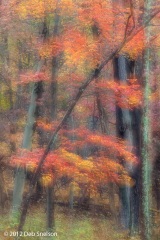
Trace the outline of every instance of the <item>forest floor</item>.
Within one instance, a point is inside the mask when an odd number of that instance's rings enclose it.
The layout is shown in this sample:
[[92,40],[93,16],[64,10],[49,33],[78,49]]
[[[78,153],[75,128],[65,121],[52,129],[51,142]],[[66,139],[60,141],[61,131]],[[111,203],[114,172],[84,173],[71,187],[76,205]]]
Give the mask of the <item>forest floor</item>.
[[[24,229],[23,237],[19,237],[18,239],[23,239],[30,240],[28,239],[39,240],[47,240],[49,239],[64,240],[122,240],[132,239],[133,240],[140,240],[139,236],[135,236],[129,237],[129,236],[127,231],[123,231],[109,216],[107,217],[102,214],[94,213],[94,214],[88,211],[78,210],[69,210],[68,208],[56,206],[55,213],[55,220],[56,228],[55,233],[53,230],[54,236],[51,238],[38,236],[38,234],[46,232],[45,225],[46,227],[46,217],[45,208],[43,204],[38,205],[40,206],[35,206],[30,208]],[[15,238],[10,235],[16,234],[15,227],[10,224],[9,214],[2,214],[0,217],[0,240],[14,240]],[[8,232],[8,236],[4,236],[4,233]],[[29,236],[29,234],[34,235],[36,236]]]
[[[138,235],[130,236],[128,231],[123,230],[121,226],[117,223],[120,222],[113,217],[110,212],[108,198],[102,198],[98,197],[93,201],[88,210],[76,207],[72,211],[68,206],[68,194],[69,190],[66,188],[62,188],[57,194],[57,203],[55,206],[55,231],[50,231],[55,235],[51,238],[38,236],[38,234],[46,232],[46,201],[45,197],[39,202],[34,202],[29,209],[26,221],[24,228],[23,237],[19,237],[18,240],[24,239],[29,240],[31,239],[36,240],[101,240],[138,240],[142,239]],[[11,203],[11,198],[6,202],[5,209],[0,210],[0,240],[15,240],[13,234],[17,234],[16,229],[17,226],[16,223],[11,221],[10,215]],[[154,218],[153,235],[152,240],[160,240],[160,212],[153,209]],[[7,189],[7,192],[12,192],[13,186],[13,181],[11,181],[11,173],[9,176],[8,173],[5,177],[5,181],[4,183]],[[115,200],[116,204],[116,214],[118,217],[119,206],[119,202]],[[8,236],[4,236],[4,234],[8,234]]]

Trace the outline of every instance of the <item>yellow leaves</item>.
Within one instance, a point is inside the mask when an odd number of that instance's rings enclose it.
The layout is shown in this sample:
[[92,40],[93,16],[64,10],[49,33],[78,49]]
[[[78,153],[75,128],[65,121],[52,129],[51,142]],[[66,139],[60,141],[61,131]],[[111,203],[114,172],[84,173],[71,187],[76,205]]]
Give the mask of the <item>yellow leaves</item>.
[[124,175],[119,176],[118,180],[118,184],[122,186],[127,186],[125,185],[132,187],[135,185],[135,181],[130,177],[126,174],[122,174]]
[[33,162],[29,162],[26,166],[27,170],[31,172],[35,172],[34,171],[36,168],[36,164]]
[[69,15],[73,14],[73,13],[75,10],[75,6],[73,0],[61,0],[59,4],[59,8],[61,16],[62,15]]
[[5,156],[9,156],[10,154],[10,150],[8,144],[5,142],[0,142],[0,151],[1,155]]
[[[73,177],[75,182],[79,182],[87,184],[92,183],[93,185],[97,185],[97,183],[106,182],[116,182],[121,185],[125,184],[130,185],[130,186],[134,184],[132,180],[128,175],[123,166],[119,163],[104,156],[100,157],[98,157],[93,160],[93,158],[91,157],[87,159],[83,159],[79,156],[73,153],[69,152],[64,149],[61,149],[60,156],[61,156],[63,160],[63,166],[60,170],[62,174],[70,175]],[[70,170],[71,165],[75,167],[73,171],[69,172]],[[66,163],[72,164],[70,165],[66,165]],[[96,140],[97,142],[97,137]]]
[[52,49],[50,45],[48,44],[44,44],[40,46],[38,50],[39,51],[39,55],[43,58],[48,58],[52,56],[53,54],[52,53]]
[[42,44],[38,44],[37,47],[37,49],[39,53],[39,55],[43,58],[49,58],[55,56],[57,56],[63,49],[62,39],[60,38],[51,38],[46,42]]
[[52,185],[53,181],[53,175],[51,174],[43,174],[40,180],[41,184],[46,187]]
[[74,180],[72,180],[74,181],[70,183],[70,189],[74,190],[74,192],[79,192],[80,191],[80,187],[78,183]]
[[79,174],[75,175],[74,180],[75,178],[75,182],[76,181],[79,183],[88,184],[89,183],[91,179],[89,179],[88,174],[84,173],[82,173],[80,172]]
[[[60,174],[69,175],[67,176],[73,177],[77,181],[83,180],[84,183],[85,179],[88,179],[88,176],[92,170],[94,166],[94,162],[92,158],[84,159],[80,156],[74,153],[66,151],[65,149],[62,149],[58,152],[59,158],[60,156],[59,161],[61,161],[59,170],[58,170]],[[56,165],[55,168],[57,167]]]
[[84,106],[80,105],[78,105],[75,107],[75,111],[79,113],[84,114],[84,113],[86,109],[87,108],[83,105]]
[[54,11],[56,7],[56,1],[54,0],[23,0],[18,4],[16,5],[15,10],[17,14],[18,14],[20,18],[24,19],[28,17],[41,18],[45,16],[47,12],[48,13]]
[[86,159],[87,160],[82,160],[81,162],[77,164],[77,166],[79,169],[79,170],[87,172],[88,171],[92,171],[94,165],[93,162]]
[[128,97],[128,104],[133,107],[136,106],[138,106],[141,102],[141,97],[140,99],[138,95],[131,95],[129,96]]
[[15,11],[19,16],[19,17],[23,19],[31,17],[38,18],[42,18],[46,16],[47,14],[52,13],[57,9],[60,15],[69,15],[73,14],[74,6],[73,1],[71,0],[61,0],[58,4],[58,1],[56,0],[23,0],[18,4],[16,4]]
[[77,165],[75,164],[83,159],[78,155],[74,153],[66,151],[65,149],[60,149],[60,151],[58,151],[59,156],[65,160],[66,161],[74,165]]

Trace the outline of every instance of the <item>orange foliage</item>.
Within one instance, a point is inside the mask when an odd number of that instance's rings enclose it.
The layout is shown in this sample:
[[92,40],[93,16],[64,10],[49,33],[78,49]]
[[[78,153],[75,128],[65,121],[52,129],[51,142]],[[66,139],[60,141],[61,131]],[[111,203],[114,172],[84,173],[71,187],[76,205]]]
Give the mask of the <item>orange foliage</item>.
[[47,41],[42,44],[37,44],[37,46],[36,47],[39,53],[39,56],[43,58],[49,58],[55,56],[56,56],[62,52],[63,51],[63,47],[62,40],[59,38],[53,37],[55,38],[51,38],[47,40]]
[[[45,186],[52,184],[53,181],[55,181],[64,176],[68,176],[68,177],[73,179],[74,182],[81,183],[85,183],[92,184],[96,188],[100,183],[115,182],[119,184],[121,179],[124,178],[130,180],[130,178],[127,173],[121,165],[112,161],[109,162],[107,158],[102,159],[93,161],[93,159],[83,159],[77,155],[66,151],[67,150],[59,149],[57,152],[49,154],[43,167],[41,179],[41,183]],[[38,157],[37,152],[28,153],[27,158],[23,157],[17,158],[12,157],[12,165],[16,167],[18,163],[20,166],[27,167],[28,170],[32,171],[36,168],[38,161]],[[13,163],[16,162],[16,165]]]
[[136,59],[140,54],[142,54],[143,51],[145,47],[144,34],[144,30],[142,30],[142,31],[136,34],[132,39],[132,40],[127,43],[124,47],[121,52],[124,53],[130,54],[129,55],[132,59]]
[[83,24],[92,26],[97,23],[97,27],[100,29],[97,29],[104,37],[109,39],[110,37],[110,31],[111,31],[114,18],[113,19],[112,5],[110,4],[106,1],[100,0],[102,1],[92,1],[88,0],[83,3],[81,3],[78,11],[79,15],[79,19],[83,22]]
[[[94,145],[94,146],[98,146],[109,150],[111,154],[114,154],[114,157],[122,157],[125,161],[129,161],[129,162],[134,164],[137,163],[137,160],[134,154],[129,151],[126,142],[121,139],[112,136],[102,135],[98,133],[94,132],[94,134],[88,130],[86,129],[77,129],[76,131],[78,136],[85,139],[86,143],[90,143]],[[132,146],[130,146],[130,148],[131,150]]]
[[46,131],[53,131],[54,129],[53,124],[49,123],[45,123],[44,121],[40,120],[38,120],[37,123],[37,127],[38,127]]
[[[119,163],[109,158],[106,153],[102,153],[98,156],[91,156],[86,159],[84,159],[80,156],[74,153],[63,148],[59,148],[56,150],[48,154],[42,170],[43,174],[42,175],[41,181],[45,186],[55,181],[63,176],[67,176],[74,179],[75,182],[80,183],[84,182],[90,184],[95,187],[99,184],[105,182],[117,182],[118,184],[122,184],[122,179],[128,179],[128,183],[129,185],[131,180],[123,166]],[[81,139],[85,137],[86,141],[85,144],[92,144],[95,146],[99,146],[110,150],[110,157],[113,153],[115,157],[119,156],[132,163],[137,163],[136,157],[132,153],[128,151],[126,146],[124,142],[119,139],[92,133],[87,130],[83,129],[77,134]],[[12,156],[11,165],[16,166],[26,167],[29,171],[35,171],[36,167],[38,164],[39,160],[43,153],[43,149],[37,149],[31,152],[26,150],[21,150],[16,156]]]
[[96,84],[97,88],[103,91],[108,90],[110,90],[114,92],[117,103],[121,108],[128,108],[132,109],[136,107],[138,107],[142,105],[142,93],[141,86],[138,84],[136,79],[129,79],[128,81],[128,85],[121,83],[121,84],[114,81],[110,81],[104,80]]
[[71,29],[72,30],[67,29],[66,33],[62,36],[64,48],[65,58],[67,65],[71,66],[72,64],[73,66],[76,64],[81,65],[87,62],[88,66],[89,64],[91,68],[98,64],[99,60],[99,55],[96,42],[92,41],[94,40],[88,37],[83,33],[77,30]]
[[[74,81],[81,82],[83,78],[81,76],[86,68],[92,70],[98,66],[103,57],[108,57],[108,50],[110,51],[124,39],[124,32],[130,8],[122,8],[119,4],[115,10],[110,1],[102,0],[86,0],[81,1],[63,0],[59,2],[54,0],[24,0],[20,1],[12,0],[14,4],[13,13],[21,19],[30,19],[35,18],[41,20],[57,11],[61,18],[63,26],[58,37],[53,37],[49,38],[43,43],[39,43],[34,46],[40,58],[51,58],[58,55],[63,52],[64,69],[65,73],[60,76],[60,83],[65,83],[67,89]],[[60,134],[61,147],[54,151],[49,153],[43,165],[41,183],[46,186],[49,185],[54,181],[63,176],[68,176],[79,182],[86,182],[95,186],[103,182],[113,181],[122,184],[131,180],[124,168],[118,159],[136,164],[137,160],[131,150],[133,146],[130,146],[130,152],[126,143],[118,138],[102,135],[96,132],[90,132],[89,130],[77,128],[73,131],[69,129],[69,134],[75,133],[76,140],[73,142],[64,135],[65,128]],[[121,108],[133,108],[141,106],[142,98],[142,92],[140,86],[134,78],[126,84],[120,84],[113,81],[101,81],[95,85],[99,90],[106,91],[112,91],[115,95],[117,103]],[[43,154],[43,149],[38,149],[31,152],[26,150],[21,150],[16,156],[12,156],[11,165],[24,167],[34,172],[38,164],[39,160]],[[144,34],[142,30],[132,38],[124,47],[121,53],[127,53],[131,58],[135,58],[144,50]],[[20,83],[25,83],[43,81],[50,81],[50,76],[44,71],[36,73],[31,71],[20,75]],[[74,153],[75,148],[81,148],[86,144],[102,149],[93,155],[86,159]],[[37,121],[37,126],[46,131],[53,131],[55,124]],[[81,113],[86,112],[86,104],[78,105],[76,111]],[[75,68],[82,74],[77,75],[73,73]],[[133,26],[133,21],[130,21],[129,29]],[[70,67],[69,73],[66,71]],[[88,109],[92,108],[88,105]],[[68,17],[69,20],[65,22]]]

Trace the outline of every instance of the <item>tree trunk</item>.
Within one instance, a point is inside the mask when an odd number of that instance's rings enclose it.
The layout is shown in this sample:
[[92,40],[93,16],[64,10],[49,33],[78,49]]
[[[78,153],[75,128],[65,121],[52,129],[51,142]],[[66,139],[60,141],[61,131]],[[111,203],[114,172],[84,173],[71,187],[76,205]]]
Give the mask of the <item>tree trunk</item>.
[[[129,228],[132,232],[136,230],[138,226],[139,216],[139,202],[138,183],[139,179],[138,175],[139,171],[131,164],[125,164],[125,167],[129,174],[134,180],[136,184],[132,187],[128,186],[121,186],[119,190],[120,190],[120,197],[122,206],[121,215],[121,219],[122,223],[125,228]],[[123,109],[118,106],[116,108],[117,136],[127,140],[128,145],[134,146],[136,149],[135,155],[136,153],[139,157],[139,152],[140,138],[138,134],[139,130],[140,130],[139,113],[137,109],[131,110],[127,109]],[[127,79],[129,78],[129,74],[131,74],[133,70],[131,62],[127,58],[123,56],[119,56],[119,57],[115,59],[114,63],[115,73],[115,77],[119,82],[127,85]]]
[[[150,117],[151,109],[149,97],[151,93],[151,82],[152,80],[150,75],[151,69],[151,56],[150,49],[147,45],[145,52],[144,59],[144,102],[142,120],[143,127],[142,136],[142,199],[143,217],[144,239],[146,240],[150,240],[152,239],[151,230],[151,215],[150,211],[151,207],[151,158],[150,154],[151,144],[151,124]],[[150,0],[146,0],[145,3],[145,8],[144,21],[145,21],[150,17],[151,5],[152,1]],[[148,27],[145,31],[146,43],[148,44],[149,42],[151,33],[150,32],[150,28]]]
[[[40,80],[37,84],[35,91],[37,95],[37,100],[36,100],[37,102],[35,112],[35,120],[40,119],[38,118],[43,117],[43,108],[40,104],[39,106],[39,102],[42,98],[44,90],[43,86],[43,82],[41,81]],[[39,181],[38,179],[36,186],[35,194],[34,195],[33,199],[36,203],[42,196],[43,192],[43,187]],[[43,147],[43,134],[41,130],[37,130],[37,132],[39,136],[38,143],[39,141],[39,146],[42,147]],[[36,128],[36,122],[33,127],[33,131],[35,132]],[[31,172],[31,178],[33,174]]]
[[[27,123],[25,128],[22,146],[22,149],[26,149],[31,150],[32,140],[33,130],[35,122],[35,115],[37,104],[39,98],[39,94],[37,91],[38,87],[40,83],[34,83],[32,87],[32,91],[30,104],[28,112],[28,116]],[[14,185],[13,196],[12,211],[15,216],[18,214],[20,206],[21,206],[23,193],[25,182],[25,169],[21,167],[17,167],[16,173],[15,176],[15,181]],[[42,62],[41,62],[38,67],[38,72],[41,68]]]
[[[109,134],[108,121],[108,117],[106,112],[103,106],[101,99],[100,93],[97,90],[96,95],[97,107],[99,115],[99,119],[101,130],[103,134]],[[114,195],[115,191],[114,190],[115,188],[114,183],[109,183],[108,185],[109,201],[110,208],[111,214],[114,220],[117,221],[117,216],[115,204],[115,199]]]
[[[50,115],[51,121],[54,121],[56,119],[57,105],[57,75],[59,63],[59,56],[53,56],[51,66],[52,70],[52,81],[50,86],[51,100],[51,105],[50,107],[51,111]],[[54,184],[51,186],[47,186],[47,229],[52,230],[54,227],[55,229],[55,219],[54,212],[55,208],[54,197]],[[53,32],[53,36],[56,37],[58,34],[59,30],[59,26],[60,18],[57,12],[56,11],[54,26]],[[58,11],[58,8],[55,10]]]
[[[74,207],[74,185],[72,180],[69,185],[69,208],[72,210]],[[72,114],[71,114],[67,121],[66,122],[65,126],[64,127],[65,129],[70,130],[74,130],[75,128],[75,120]],[[74,142],[75,140],[75,135],[73,132],[72,136],[69,134],[70,135],[66,134],[66,138],[67,136],[70,140],[70,141]],[[68,177],[66,180],[67,183],[68,179]],[[76,151],[75,149],[75,153],[77,153]]]
[[[30,105],[29,106],[27,122],[25,127],[22,145],[22,149],[26,149],[31,150],[32,140],[33,133],[35,129],[34,128],[37,115],[36,117],[36,115],[39,107],[37,103],[38,103],[42,96],[42,83],[41,81],[37,83],[32,83],[31,96]],[[13,193],[12,212],[12,216],[18,218],[19,212],[20,207],[22,202],[23,194],[25,183],[25,176],[26,178],[25,169],[23,168],[18,166],[16,170],[15,176],[15,180]],[[37,73],[41,71],[42,67],[44,64],[44,60],[40,60],[37,67]],[[43,41],[46,37],[47,36],[43,36]],[[44,26],[43,29],[45,26],[44,24]]]

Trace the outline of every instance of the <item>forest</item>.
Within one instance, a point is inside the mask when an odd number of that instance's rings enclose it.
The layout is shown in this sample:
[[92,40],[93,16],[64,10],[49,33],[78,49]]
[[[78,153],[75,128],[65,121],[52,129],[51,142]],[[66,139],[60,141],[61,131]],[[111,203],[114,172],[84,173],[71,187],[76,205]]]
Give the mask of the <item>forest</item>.
[[160,65],[160,0],[0,0],[0,157],[0,240],[17,240],[26,239],[43,240],[47,239],[68,240],[160,240]]

